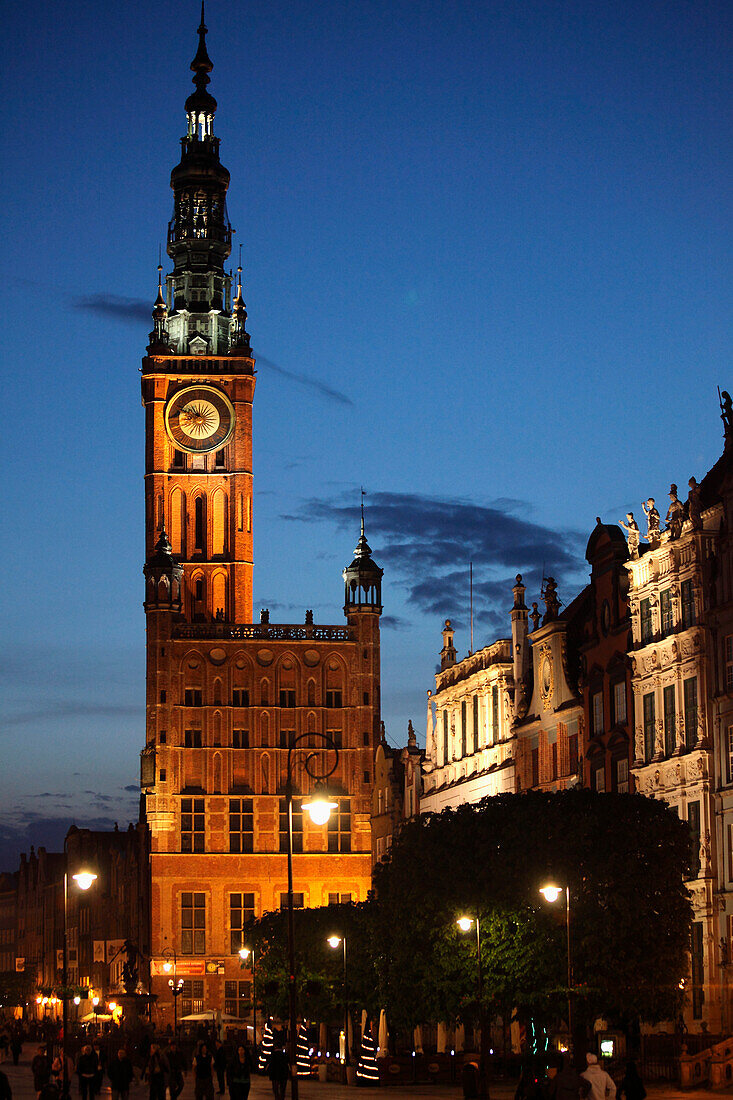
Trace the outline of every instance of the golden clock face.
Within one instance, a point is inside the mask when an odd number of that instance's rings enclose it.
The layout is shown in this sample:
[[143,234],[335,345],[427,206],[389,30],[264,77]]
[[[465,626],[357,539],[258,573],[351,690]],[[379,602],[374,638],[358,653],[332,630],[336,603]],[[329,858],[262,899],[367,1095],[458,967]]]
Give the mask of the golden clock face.
[[197,385],[187,387],[175,393],[166,406],[165,415],[165,426],[167,434],[177,448],[188,453],[203,453],[223,448],[234,428],[235,418],[233,406],[227,397],[218,390],[208,386]]

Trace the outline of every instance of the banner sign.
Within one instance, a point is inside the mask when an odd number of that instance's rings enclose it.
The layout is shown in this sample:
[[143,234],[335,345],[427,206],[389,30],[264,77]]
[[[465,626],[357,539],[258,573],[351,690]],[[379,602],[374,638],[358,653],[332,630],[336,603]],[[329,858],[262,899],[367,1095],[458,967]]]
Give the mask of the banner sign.
[[[184,959],[178,958],[175,968],[176,978],[205,976],[206,971],[206,964],[204,959]],[[151,976],[173,978],[173,967],[172,960],[161,958],[153,958],[151,962]],[[169,969],[163,969],[167,965]]]

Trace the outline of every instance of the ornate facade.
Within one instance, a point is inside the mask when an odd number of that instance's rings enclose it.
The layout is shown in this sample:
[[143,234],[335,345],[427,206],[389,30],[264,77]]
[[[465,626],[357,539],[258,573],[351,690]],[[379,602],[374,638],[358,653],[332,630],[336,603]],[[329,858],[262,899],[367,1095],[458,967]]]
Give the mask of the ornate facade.
[[441,652],[441,671],[437,673],[435,694],[428,696],[427,732],[421,812],[436,811],[514,789],[514,755],[511,730],[511,700],[514,684],[514,669],[511,640],[501,639],[458,662],[454,642],[454,631],[448,619],[443,630],[443,648]]
[[666,528],[662,531],[652,498],[645,506],[648,518],[647,544],[634,548],[628,565],[633,633],[632,662],[636,720],[634,771],[640,793],[663,799],[689,824],[691,839],[689,887],[694,909],[686,1016],[692,1022],[703,1022],[714,1032],[732,1026],[727,970],[733,917],[733,777],[730,751],[733,740],[733,678],[727,671],[733,659],[733,588],[731,582],[732,557],[728,533],[733,516],[733,443],[729,420],[725,418],[726,442],[724,454],[699,485],[692,477],[686,505],[679,501],[676,484],[671,486]]
[[207,90],[211,68],[202,21],[193,69],[196,89],[186,102],[187,128],[180,162],[173,170],[174,212],[167,239],[173,270],[160,285],[148,351],[142,366],[142,395],[146,419],[146,519],[147,733],[141,768],[145,819],[151,832],[152,916],[152,986],[165,1022],[174,1016],[163,953],[175,954],[176,974],[185,981],[180,1010],[217,1009],[239,1016],[243,997],[239,957],[247,921],[281,905],[287,892],[285,787],[290,748],[294,743],[325,752],[324,734],[338,750],[338,763],[329,783],[339,805],[327,827],[305,823],[298,799],[313,788],[300,751],[294,752],[294,885],[296,905],[315,906],[343,899],[364,900],[371,882],[370,808],[380,712],[379,629],[382,572],[372,559],[363,526],[352,564],[345,570],[345,623],[319,626],[307,609],[300,624],[271,625],[266,611],[253,623],[252,409],[256,366],[247,332],[240,271],[236,289],[224,265],[232,243],[225,199],[230,176],[219,160],[219,142],[213,131],[216,102]]

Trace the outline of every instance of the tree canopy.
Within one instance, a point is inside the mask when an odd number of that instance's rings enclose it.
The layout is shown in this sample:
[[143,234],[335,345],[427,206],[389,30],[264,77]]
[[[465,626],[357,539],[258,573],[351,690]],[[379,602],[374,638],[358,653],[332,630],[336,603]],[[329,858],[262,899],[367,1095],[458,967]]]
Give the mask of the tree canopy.
[[[616,1020],[639,1018],[650,1021],[674,1017],[680,1009],[680,979],[687,973],[691,907],[684,881],[690,853],[690,830],[664,803],[639,796],[574,791],[499,796],[411,821],[397,835],[388,859],[375,870],[375,895],[366,903],[295,912],[299,1010],[309,1018],[338,1019],[343,999],[341,952],[329,949],[325,941],[330,933],[348,936],[349,1001],[355,1011],[365,1008],[373,1018],[384,1007],[392,1024],[402,1026],[478,1015],[478,993],[475,925],[471,934],[460,933],[455,921],[460,914],[480,918],[484,1010],[506,1017],[516,1008],[520,1016],[549,1024],[564,1017],[568,992],[564,894],[553,906],[540,897],[539,888],[550,879],[570,889],[574,1003],[577,1024],[589,1024],[598,1014]],[[286,1015],[287,929],[285,913],[270,913],[254,923],[250,935],[258,955],[258,997],[273,1014]]]

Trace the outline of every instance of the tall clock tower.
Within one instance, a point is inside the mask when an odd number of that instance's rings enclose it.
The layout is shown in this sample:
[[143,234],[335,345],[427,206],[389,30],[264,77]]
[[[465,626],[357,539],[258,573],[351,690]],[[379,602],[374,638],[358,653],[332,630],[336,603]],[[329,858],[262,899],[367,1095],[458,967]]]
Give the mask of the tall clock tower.
[[336,807],[328,826],[310,825],[298,810],[298,799],[313,789],[299,749],[294,749],[294,887],[297,904],[312,906],[367,898],[371,874],[370,803],[380,719],[380,631],[382,570],[373,561],[363,526],[353,560],[345,571],[344,622],[334,625],[317,625],[310,609],[297,624],[271,624],[266,611],[253,623],[252,411],[255,377],[239,268],[235,285],[225,265],[232,249],[226,203],[230,175],[219,159],[219,140],[214,133],[216,102],[208,90],[211,69],[202,9],[198,48],[192,63],[194,90],[185,103],[187,126],[179,160],[170,177],[175,202],[166,247],[173,267],[164,280],[161,266],[150,341],[141,369],[146,441],[145,481],[147,670],[146,745],[141,758],[142,812],[151,832],[151,981],[161,1025],[174,1020],[169,980],[183,981],[179,1015],[215,1008],[245,1020],[252,1003],[251,976],[242,971],[239,956],[248,921],[281,905],[287,889],[285,783],[289,748],[296,742],[312,747],[322,733],[339,749],[330,783]]

